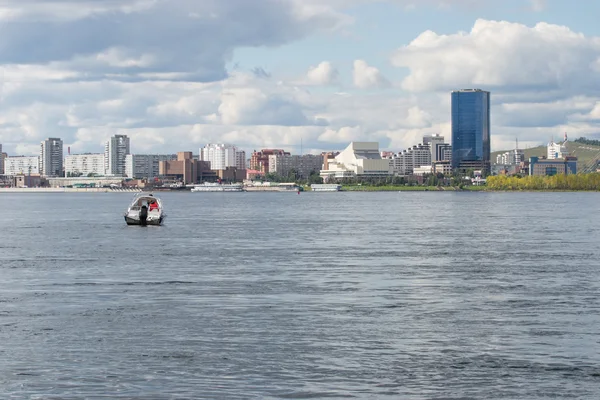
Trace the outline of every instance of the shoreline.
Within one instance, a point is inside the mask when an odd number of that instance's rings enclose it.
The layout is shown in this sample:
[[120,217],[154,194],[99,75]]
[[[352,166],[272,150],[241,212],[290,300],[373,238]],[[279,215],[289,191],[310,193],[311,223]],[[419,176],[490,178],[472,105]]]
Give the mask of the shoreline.
[[0,194],[3,193],[138,193],[143,191],[139,189],[131,189],[95,188],[0,188]]
[[[344,192],[348,193],[353,192],[359,193],[376,192],[434,192],[438,193],[451,192],[467,192],[512,193],[517,192],[521,193],[532,192],[600,192],[600,189],[595,190],[559,189],[510,189],[506,190],[500,189],[489,189],[485,187],[467,187],[462,189],[455,187],[425,187],[414,186],[410,187],[359,187],[343,188],[339,192]],[[179,192],[191,192],[188,190],[135,189],[91,188],[0,188],[0,195],[3,193],[91,193],[132,193],[151,192],[156,193]],[[296,193],[296,191],[264,190],[245,190],[242,192],[253,193]],[[300,193],[336,193],[336,191],[317,192],[307,189]],[[225,193],[223,192],[213,192],[216,193]]]

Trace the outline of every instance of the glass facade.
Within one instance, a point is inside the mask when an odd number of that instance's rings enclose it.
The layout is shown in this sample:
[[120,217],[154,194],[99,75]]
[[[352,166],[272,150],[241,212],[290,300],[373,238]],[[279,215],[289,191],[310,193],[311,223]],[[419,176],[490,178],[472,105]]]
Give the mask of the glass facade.
[[475,165],[479,162],[488,169],[490,162],[490,92],[477,89],[467,89],[452,92],[451,97],[452,148],[452,169],[459,168],[462,164]]

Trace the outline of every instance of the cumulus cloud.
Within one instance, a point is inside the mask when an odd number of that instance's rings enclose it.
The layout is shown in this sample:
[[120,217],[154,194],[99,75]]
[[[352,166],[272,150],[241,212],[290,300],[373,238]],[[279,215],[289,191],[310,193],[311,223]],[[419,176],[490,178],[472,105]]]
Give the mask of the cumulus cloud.
[[351,127],[348,126],[337,129],[327,129],[319,136],[318,140],[325,142],[344,143],[348,143],[352,141],[358,141],[364,138],[364,133],[363,129],[359,126]]
[[337,69],[331,63],[327,61],[322,61],[319,65],[315,66],[311,66],[308,71],[306,77],[306,83],[310,85],[325,85],[332,84],[338,77],[339,73]]
[[[131,135],[134,152],[171,152],[196,149],[206,143],[220,141],[234,143],[249,151],[265,147],[278,147],[298,153],[301,139],[305,149],[341,150],[352,140],[379,140],[381,148],[397,151],[421,142],[423,134],[442,133],[450,141],[449,89],[477,86],[492,90],[492,147],[512,146],[517,135],[521,143],[543,142],[568,130],[570,137],[591,136],[600,117],[600,98],[596,84],[600,70],[599,38],[585,36],[565,27],[541,23],[532,27],[514,23],[478,20],[470,32],[442,35],[426,31],[392,55],[393,64],[407,68],[408,75],[401,85],[410,92],[384,90],[392,85],[374,65],[381,59],[355,60],[350,78],[330,61],[315,60],[301,67],[293,81],[279,71],[251,67],[224,69],[236,49],[252,47],[277,47],[314,34],[349,28],[354,17],[344,13],[347,8],[380,0],[230,0],[24,0],[0,2],[0,34],[11,40],[0,41],[0,64],[4,76],[1,94],[0,141],[9,153],[36,153],[43,137],[61,136],[74,152],[102,152],[102,142],[115,133]],[[419,1],[417,7],[461,6],[475,4],[473,0]],[[410,0],[387,0],[404,8]],[[328,85],[340,86],[335,94]],[[352,90],[348,85],[368,90]]]
[[423,128],[429,126],[431,122],[431,116],[425,111],[421,109],[417,106],[412,106],[407,111],[407,115],[406,119],[407,125],[413,128]]
[[580,119],[579,115],[593,109],[595,103],[595,99],[582,96],[577,96],[568,99],[544,102],[516,102],[512,103],[508,102],[500,105],[500,109],[496,110],[498,116],[494,122],[498,125],[504,126],[525,127],[540,127],[544,128],[553,127],[570,120]]
[[99,79],[108,76],[112,79],[132,79],[142,72],[175,73],[187,73],[186,79],[203,81],[220,80],[226,76],[225,65],[233,50],[238,47],[277,46],[303,37],[314,32],[334,29],[348,22],[348,17],[329,6],[307,3],[297,0],[284,1],[266,0],[251,2],[244,0],[172,0],[168,1],[158,0],[23,0],[4,4],[3,22],[0,26],[0,36],[12,39],[0,42],[0,64],[43,64],[59,62]]
[[559,89],[567,91],[584,89],[600,78],[600,73],[593,67],[600,56],[600,38],[589,38],[566,27],[545,23],[539,23],[532,27],[517,23],[478,19],[469,33],[462,32],[449,35],[440,35],[430,31],[424,32],[407,45],[397,50],[391,59],[395,66],[408,68],[410,72],[401,84],[404,89],[415,92],[473,87],[500,88],[504,91],[512,89],[517,90],[537,89],[546,90]]
[[293,99],[276,94],[266,93],[257,88],[230,88],[221,94],[221,104],[218,110],[223,123],[229,125],[306,125],[308,121],[301,108]]
[[381,73],[376,67],[369,66],[365,60],[355,60],[353,66],[353,81],[355,86],[362,89],[377,88],[382,88],[389,87],[390,83]]

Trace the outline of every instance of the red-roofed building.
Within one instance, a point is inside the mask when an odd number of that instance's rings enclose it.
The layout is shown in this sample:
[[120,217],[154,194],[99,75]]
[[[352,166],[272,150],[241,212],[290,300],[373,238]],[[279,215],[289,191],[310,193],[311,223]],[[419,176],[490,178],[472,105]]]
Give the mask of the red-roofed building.
[[265,175],[265,174],[258,170],[247,169],[246,172],[246,179],[251,180],[252,180],[256,179]]

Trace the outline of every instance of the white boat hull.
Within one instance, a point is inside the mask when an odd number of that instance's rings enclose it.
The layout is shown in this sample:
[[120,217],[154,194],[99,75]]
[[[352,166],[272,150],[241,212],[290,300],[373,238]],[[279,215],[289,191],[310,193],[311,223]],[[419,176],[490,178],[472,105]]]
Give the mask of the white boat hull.
[[[157,213],[149,212],[146,221],[146,225],[161,225],[164,221],[165,216],[161,213]],[[125,215],[125,220],[128,225],[142,225],[142,222],[140,218],[139,212],[132,211]]]
[[243,186],[236,184],[205,184],[201,185],[194,186],[191,190],[193,192],[240,192],[244,191]]
[[[124,215],[124,218],[127,225],[137,225],[141,226],[152,225],[162,225],[166,216],[164,210],[162,201],[151,194],[140,194],[135,197]],[[154,201],[158,204],[158,209],[149,210],[150,203]]]

